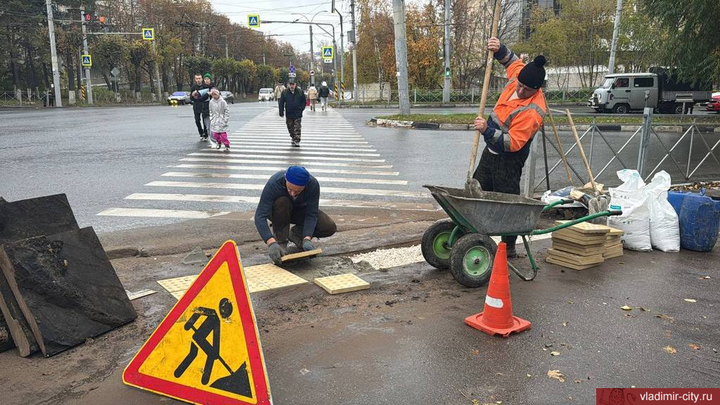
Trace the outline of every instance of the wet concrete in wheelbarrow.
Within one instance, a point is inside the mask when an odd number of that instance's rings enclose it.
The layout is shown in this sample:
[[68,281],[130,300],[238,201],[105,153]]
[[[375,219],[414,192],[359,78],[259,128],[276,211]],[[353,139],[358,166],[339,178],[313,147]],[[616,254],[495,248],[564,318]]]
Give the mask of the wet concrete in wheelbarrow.
[[[624,252],[626,256],[607,261],[600,267],[578,272],[543,263],[547,240],[532,244],[542,268],[536,280],[526,283],[511,275],[514,313],[533,322],[532,330],[506,338],[488,336],[463,324],[464,318],[481,311],[486,288],[468,289],[455,282],[449,272],[434,270],[424,262],[390,269],[386,272],[359,271],[360,276],[371,283],[370,290],[330,296],[312,283],[252,295],[275,404],[473,404],[473,398],[484,404],[500,401],[504,404],[593,403],[596,387],[717,387],[720,375],[718,295],[720,281],[717,266],[720,253],[682,252],[678,254]],[[6,403],[131,404],[175,403],[170,399],[121,385],[121,371],[175,301],[169,294],[156,287],[159,293],[133,302],[140,316],[136,322],[55,357],[22,359],[10,351],[0,355],[5,371],[0,373],[0,383],[9,390]],[[113,261],[122,280],[140,288],[141,281],[172,271],[175,276],[199,271],[199,266],[178,266],[183,257],[149,258]],[[326,269],[342,270],[348,261],[326,258]],[[564,382],[547,377],[551,369],[564,374]],[[528,267],[527,259],[514,262]],[[622,311],[624,304],[634,309]]]

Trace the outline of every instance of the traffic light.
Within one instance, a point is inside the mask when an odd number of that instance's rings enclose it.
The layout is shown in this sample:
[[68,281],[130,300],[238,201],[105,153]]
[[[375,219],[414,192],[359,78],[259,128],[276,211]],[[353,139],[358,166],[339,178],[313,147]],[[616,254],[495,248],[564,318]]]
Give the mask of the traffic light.
[[88,23],[92,22],[92,14],[88,12],[84,14],[84,21]]
[[445,77],[448,78],[450,77],[450,69],[451,68],[447,67],[445,69]]
[[106,20],[106,17],[104,16],[99,16],[98,19],[99,23],[104,24],[105,24]]

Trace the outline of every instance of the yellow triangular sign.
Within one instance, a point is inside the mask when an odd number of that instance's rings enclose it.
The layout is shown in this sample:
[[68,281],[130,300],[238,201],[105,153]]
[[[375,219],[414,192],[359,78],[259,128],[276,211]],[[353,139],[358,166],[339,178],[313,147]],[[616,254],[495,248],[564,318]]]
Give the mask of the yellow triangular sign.
[[260,405],[271,404],[270,393],[266,370],[254,314],[236,244],[232,241],[227,241],[212,258],[186,293],[176,304],[129,364],[123,374],[123,383],[192,403],[205,404],[247,404]]

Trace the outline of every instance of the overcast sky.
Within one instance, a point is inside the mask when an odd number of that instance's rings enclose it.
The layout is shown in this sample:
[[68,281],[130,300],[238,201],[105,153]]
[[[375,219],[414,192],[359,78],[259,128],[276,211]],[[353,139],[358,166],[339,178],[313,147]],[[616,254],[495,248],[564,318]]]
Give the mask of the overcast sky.
[[[247,14],[259,14],[261,21],[307,21],[311,19],[315,22],[336,24],[336,37],[339,48],[340,36],[339,18],[337,14],[330,14],[331,0],[214,0],[210,0],[215,11],[226,16],[233,22],[247,26]],[[268,35],[282,35],[273,38],[280,41],[288,42],[301,52],[309,52],[310,44],[309,26],[302,24],[279,23],[267,24],[261,23],[260,31]],[[336,0],[336,7],[343,15],[343,26],[345,33],[351,29],[350,0]],[[317,27],[313,27],[313,37],[315,52],[319,52],[321,44],[332,45],[332,38]],[[345,38],[345,47],[349,46],[346,38]],[[330,27],[325,27],[331,33]]]

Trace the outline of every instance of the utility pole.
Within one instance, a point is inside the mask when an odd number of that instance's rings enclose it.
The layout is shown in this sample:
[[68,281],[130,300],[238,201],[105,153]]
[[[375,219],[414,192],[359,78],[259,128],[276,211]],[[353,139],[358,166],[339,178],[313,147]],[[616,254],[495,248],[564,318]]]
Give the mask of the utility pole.
[[352,35],[350,39],[352,46],[352,53],[353,75],[353,100],[357,102],[358,100],[358,91],[357,68],[356,43],[356,34],[355,11],[355,1],[351,0],[350,7],[351,5],[351,15]]
[[[310,43],[310,59],[309,72],[313,72],[314,58],[313,37],[312,25],[309,25]],[[310,75],[311,84],[315,84],[315,78],[313,74]]]
[[[80,17],[82,22],[83,50],[87,56],[89,52],[87,41],[87,30],[85,18],[84,8],[82,5],[80,8]],[[93,100],[91,80],[91,71],[89,67],[86,67],[85,70],[86,92],[88,99],[88,104],[93,106]]]
[[[162,95],[161,90],[162,92],[161,86],[162,84],[160,79],[159,70],[159,56],[157,52],[156,45],[156,40],[152,41],[153,52],[155,56],[155,61],[154,66],[155,64],[156,85],[158,102],[162,102]],[[227,47],[226,50],[227,53]]]
[[613,74],[615,70],[615,61],[616,57],[617,45],[619,33],[620,21],[622,10],[622,0],[617,0],[617,5],[615,18],[613,35],[611,47],[610,57],[608,67],[608,74]]
[[341,36],[339,57],[340,61],[340,82],[338,85],[338,89],[340,96],[338,99],[340,104],[342,104],[344,97],[344,93],[342,89],[344,88],[344,47],[343,45],[344,41],[343,20],[342,15],[338,9],[334,8],[334,0],[333,3],[334,12],[337,13],[340,19],[340,38]]
[[56,45],[54,27],[54,23],[52,7],[52,0],[46,0],[46,4],[48,19],[48,24],[51,52],[51,61],[52,65],[54,94],[56,107],[62,107],[62,101],[60,85],[60,80]]
[[451,80],[450,71],[450,18],[451,20],[450,11],[450,4],[451,0],[444,0],[445,17],[444,34],[444,76],[443,99],[443,103],[449,103],[450,101]]
[[228,45],[227,40],[227,36],[225,36],[225,59],[229,59]]
[[398,86],[400,114],[405,115],[410,114],[409,92],[408,85],[407,47],[407,43],[405,17],[405,9],[404,0],[393,0],[394,23],[395,43],[395,49],[397,65]]

